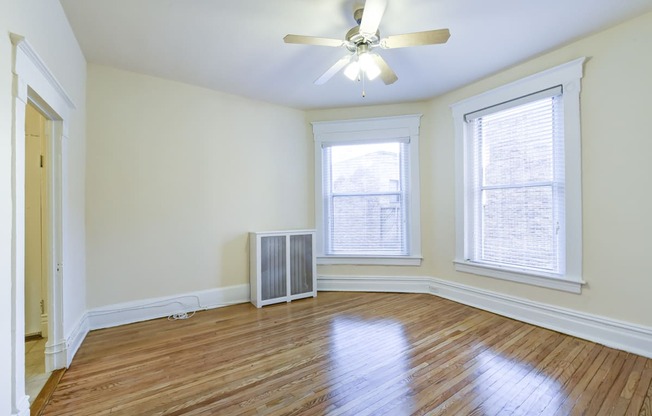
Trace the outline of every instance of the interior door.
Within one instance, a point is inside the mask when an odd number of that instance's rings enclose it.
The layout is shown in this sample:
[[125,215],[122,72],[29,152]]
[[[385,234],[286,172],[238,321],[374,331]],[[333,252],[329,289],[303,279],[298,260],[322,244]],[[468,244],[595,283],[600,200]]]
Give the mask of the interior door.
[[44,132],[45,124],[45,118],[33,107],[29,104],[26,109],[25,144],[25,280],[25,335],[41,334],[47,337],[47,325],[43,329],[42,322],[43,317],[47,320],[45,313],[45,303],[47,288],[43,271],[43,225],[44,177],[42,165],[45,142]]

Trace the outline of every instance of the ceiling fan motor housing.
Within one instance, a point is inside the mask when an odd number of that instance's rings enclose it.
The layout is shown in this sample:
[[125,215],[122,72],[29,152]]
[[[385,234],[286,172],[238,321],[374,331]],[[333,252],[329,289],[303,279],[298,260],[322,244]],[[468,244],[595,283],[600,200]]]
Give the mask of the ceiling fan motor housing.
[[[346,34],[345,38],[348,42],[347,47],[352,52],[356,50],[358,45],[363,44],[367,44],[371,48],[379,46],[380,42],[380,33],[378,29],[375,34],[371,36],[361,34],[360,31],[359,20],[358,25],[351,28]],[[362,11],[362,8],[357,11]]]
[[359,26],[361,23],[362,18],[364,10],[364,8],[363,7],[359,7],[354,10],[353,15],[354,19]]

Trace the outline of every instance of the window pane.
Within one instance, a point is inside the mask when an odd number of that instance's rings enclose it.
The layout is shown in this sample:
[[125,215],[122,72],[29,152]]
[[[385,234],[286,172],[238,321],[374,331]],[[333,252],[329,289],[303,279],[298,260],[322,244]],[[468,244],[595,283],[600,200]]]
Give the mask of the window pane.
[[520,184],[531,182],[553,181],[553,136],[554,132],[553,103],[553,98],[548,98],[514,108],[501,111],[497,113],[485,116],[476,123],[481,140],[483,176],[483,185]]
[[480,241],[480,254],[482,261],[544,270],[556,272],[557,264],[555,239],[556,229],[553,207],[553,190],[551,186],[486,190],[482,194],[482,237]]
[[563,209],[563,178],[559,173],[563,171],[563,132],[559,109],[560,97],[549,97],[482,116],[472,122],[475,154],[474,160],[474,225],[473,260],[508,267],[516,267],[559,274],[561,266],[557,235],[564,225],[559,223]]
[[333,253],[364,254],[403,254],[405,248],[403,230],[403,215],[400,202],[400,193],[390,195],[358,196],[332,196],[332,217],[330,222],[331,232],[331,243]]
[[325,183],[323,188],[332,190],[327,196],[327,221],[326,228],[329,232],[327,253],[331,254],[356,255],[407,255],[407,238],[405,232],[406,223],[404,202],[406,193],[405,184],[406,144],[396,142],[330,146],[324,149],[326,155],[325,160],[330,160],[328,173],[325,177],[330,178],[330,183]]
[[365,193],[397,191],[400,183],[400,167],[399,163],[401,143],[380,143],[374,144],[336,146],[330,147],[331,155],[331,173],[332,181],[331,185],[333,193]]

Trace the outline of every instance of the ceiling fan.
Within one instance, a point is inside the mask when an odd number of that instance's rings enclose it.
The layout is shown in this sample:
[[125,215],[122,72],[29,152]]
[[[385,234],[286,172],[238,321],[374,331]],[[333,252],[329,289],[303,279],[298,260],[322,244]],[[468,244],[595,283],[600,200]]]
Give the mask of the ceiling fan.
[[379,76],[387,86],[399,80],[396,74],[379,54],[373,51],[378,48],[389,49],[405,47],[446,43],[450,36],[449,29],[441,29],[389,36],[381,39],[378,28],[386,8],[387,0],[366,0],[365,5],[354,10],[353,17],[358,24],[347,32],[344,40],[289,34],[284,37],[285,43],[302,44],[333,47],[345,47],[348,51],[347,55],[339,60],[314,82],[317,85],[322,85],[344,68],[344,74],[352,80],[372,80]]

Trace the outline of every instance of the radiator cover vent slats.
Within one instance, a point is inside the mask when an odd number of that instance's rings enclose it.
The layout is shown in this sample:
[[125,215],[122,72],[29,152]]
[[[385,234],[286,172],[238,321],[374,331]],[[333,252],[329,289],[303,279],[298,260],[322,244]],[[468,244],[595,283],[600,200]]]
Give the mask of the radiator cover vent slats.
[[251,301],[257,308],[268,304],[284,302],[307,297],[316,297],[315,230],[302,230],[298,231],[262,232],[250,232],[250,271]]

